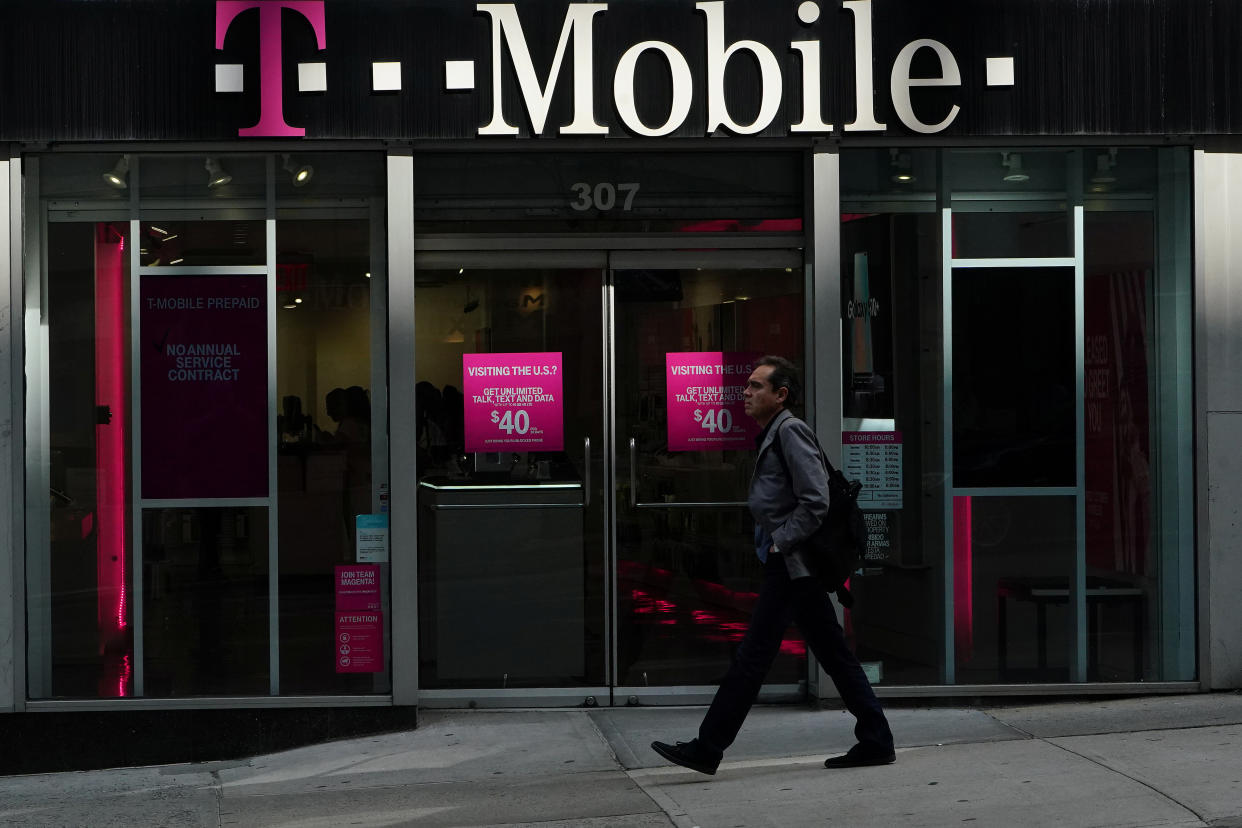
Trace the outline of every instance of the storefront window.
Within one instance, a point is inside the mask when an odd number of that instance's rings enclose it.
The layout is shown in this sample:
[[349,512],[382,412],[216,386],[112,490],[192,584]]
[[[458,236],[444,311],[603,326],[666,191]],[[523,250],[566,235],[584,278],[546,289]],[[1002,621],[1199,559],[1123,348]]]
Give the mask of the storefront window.
[[[1189,541],[1190,338],[1189,154],[1183,149],[1074,149],[914,151],[908,168],[923,172],[914,181],[882,176],[901,154],[888,150],[843,152],[842,210],[846,463],[875,482],[866,512],[872,533],[866,565],[853,587],[861,597],[850,621],[860,655],[887,684],[1188,680],[1194,677],[1193,545]],[[938,167],[946,180],[927,181]]]
[[360,196],[357,181],[381,181],[382,158],[352,154],[334,157],[335,175],[355,182],[346,199],[323,189],[272,212],[265,194],[276,191],[279,156],[142,155],[51,155],[31,160],[30,201],[46,221],[27,221],[27,504],[28,693],[32,699],[380,693],[389,691],[386,513],[387,437],[383,303],[372,303],[372,290],[384,291],[382,189]]
[[744,233],[758,236],[802,232],[802,157],[796,153],[560,153],[556,154],[491,152],[484,154],[449,153],[416,155],[416,227],[419,234],[471,233],[579,233],[586,232],[695,234]]

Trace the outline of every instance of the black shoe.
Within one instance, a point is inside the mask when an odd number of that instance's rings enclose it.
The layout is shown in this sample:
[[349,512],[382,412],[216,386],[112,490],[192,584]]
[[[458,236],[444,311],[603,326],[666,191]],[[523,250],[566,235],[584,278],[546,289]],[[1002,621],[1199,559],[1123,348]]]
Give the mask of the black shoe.
[[687,768],[709,775],[715,775],[721,759],[721,755],[714,755],[701,745],[697,739],[689,742],[679,742],[673,745],[657,741],[652,742],[651,746],[654,751],[669,761]]
[[891,749],[886,750],[873,747],[867,747],[861,744],[857,744],[844,755],[828,758],[824,764],[826,768],[833,769],[873,766],[891,764],[895,762],[895,752]]

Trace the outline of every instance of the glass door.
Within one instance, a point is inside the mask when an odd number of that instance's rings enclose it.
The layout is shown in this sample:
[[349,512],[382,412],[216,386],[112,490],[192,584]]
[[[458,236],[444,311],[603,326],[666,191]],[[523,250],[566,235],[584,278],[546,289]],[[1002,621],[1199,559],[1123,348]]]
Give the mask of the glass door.
[[[746,502],[758,428],[742,413],[741,392],[755,358],[770,353],[785,355],[801,364],[805,350],[803,269],[800,253],[781,251],[699,253],[613,253],[610,278],[613,301],[613,415],[616,603],[615,704],[668,701],[701,702],[709,700],[743,636],[761,581],[761,568],[753,545],[753,524]],[[792,629],[768,678],[765,699],[796,698],[805,693],[806,647]]]
[[506,698],[526,704],[591,704],[607,697],[608,628],[605,605],[604,394],[603,253],[542,254],[428,253],[419,257],[416,270],[417,399],[420,674],[423,701],[453,705],[455,699]]

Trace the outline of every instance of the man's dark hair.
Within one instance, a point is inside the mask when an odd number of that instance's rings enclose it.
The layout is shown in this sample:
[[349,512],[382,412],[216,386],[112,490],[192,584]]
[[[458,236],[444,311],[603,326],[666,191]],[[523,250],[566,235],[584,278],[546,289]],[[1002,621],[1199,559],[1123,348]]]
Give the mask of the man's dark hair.
[[756,366],[771,366],[773,370],[768,378],[774,391],[784,387],[789,392],[784,406],[789,407],[798,403],[801,391],[801,385],[797,368],[791,361],[782,357],[773,355],[766,355],[757,360]]

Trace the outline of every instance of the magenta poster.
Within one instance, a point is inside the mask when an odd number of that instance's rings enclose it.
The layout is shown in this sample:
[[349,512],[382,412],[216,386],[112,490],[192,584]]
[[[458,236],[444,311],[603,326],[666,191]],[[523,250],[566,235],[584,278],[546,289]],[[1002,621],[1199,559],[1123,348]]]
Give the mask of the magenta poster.
[[380,567],[376,565],[335,566],[335,607],[337,611],[349,612],[360,611],[377,611],[381,609],[380,600]]
[[140,284],[140,360],[141,384],[142,497],[148,499],[268,497],[268,393],[266,281],[263,275],[177,276],[143,275]]
[[691,451],[753,448],[753,441],[760,429],[754,421],[744,413],[743,391],[759,354],[736,352],[681,352],[666,354],[668,414],[668,450],[673,451]]
[[384,668],[383,639],[383,615],[379,612],[345,612],[337,611],[335,626],[336,658],[336,673],[369,673],[382,672]]
[[564,449],[562,356],[561,352],[528,353],[463,354],[464,434],[465,450],[471,452],[524,451],[559,451]]

